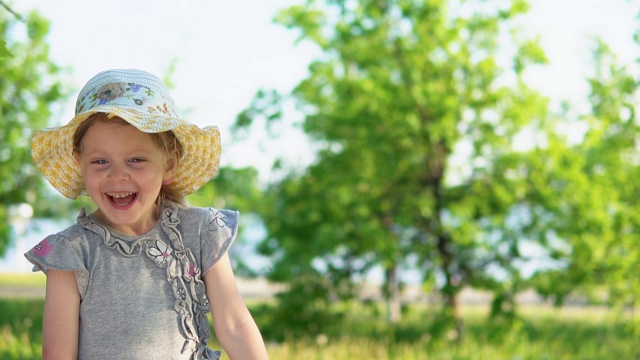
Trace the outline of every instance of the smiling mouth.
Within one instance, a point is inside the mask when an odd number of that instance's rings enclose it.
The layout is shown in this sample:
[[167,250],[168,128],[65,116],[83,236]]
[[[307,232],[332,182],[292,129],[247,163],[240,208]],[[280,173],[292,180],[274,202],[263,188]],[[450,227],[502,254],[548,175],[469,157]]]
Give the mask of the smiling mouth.
[[107,196],[110,201],[117,206],[124,207],[129,205],[134,201],[137,196],[137,193],[131,192],[126,192],[124,193],[106,193]]

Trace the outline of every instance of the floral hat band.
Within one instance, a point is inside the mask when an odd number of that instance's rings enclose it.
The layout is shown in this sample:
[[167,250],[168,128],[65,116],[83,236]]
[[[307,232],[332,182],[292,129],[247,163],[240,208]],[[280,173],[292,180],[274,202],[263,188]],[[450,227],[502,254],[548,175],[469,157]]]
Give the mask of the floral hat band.
[[[91,110],[93,108],[100,105],[107,105],[134,108],[144,108],[151,113],[161,113],[171,117],[178,118],[174,103],[168,92],[162,91],[166,89],[161,82],[153,87],[134,82],[109,82],[102,84],[98,82],[89,88],[85,87],[79,94],[76,105],[76,114]],[[146,79],[148,83],[161,80],[154,77]]]
[[201,187],[218,173],[221,151],[220,135],[217,126],[199,127],[178,117],[175,104],[163,82],[155,76],[147,72],[135,69],[117,69],[101,72],[90,79],[80,92],[77,99],[74,118],[66,125],[37,131],[32,138],[32,157],[34,162],[44,176],[60,193],[72,199],[86,192],[81,171],[73,156],[73,137],[78,125],[95,113],[105,113],[110,118],[118,117],[126,121],[141,131],[148,133],[172,131],[182,146],[183,151],[172,183],[168,185],[184,195],[188,195]]

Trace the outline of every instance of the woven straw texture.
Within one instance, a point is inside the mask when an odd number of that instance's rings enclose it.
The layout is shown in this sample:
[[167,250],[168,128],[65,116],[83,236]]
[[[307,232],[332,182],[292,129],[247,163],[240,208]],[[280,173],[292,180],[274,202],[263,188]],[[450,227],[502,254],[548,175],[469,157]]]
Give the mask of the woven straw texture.
[[76,104],[76,115],[67,125],[37,131],[32,138],[32,158],[37,167],[54,188],[67,197],[73,199],[86,192],[81,171],[73,156],[73,136],[79,124],[95,113],[106,113],[110,118],[119,117],[144,132],[153,133],[172,131],[182,146],[183,152],[173,181],[169,186],[186,196],[197,190],[218,173],[221,153],[220,133],[216,125],[201,128],[178,117],[174,102],[162,81],[150,73],[135,69],[105,70],[90,79],[80,92]]

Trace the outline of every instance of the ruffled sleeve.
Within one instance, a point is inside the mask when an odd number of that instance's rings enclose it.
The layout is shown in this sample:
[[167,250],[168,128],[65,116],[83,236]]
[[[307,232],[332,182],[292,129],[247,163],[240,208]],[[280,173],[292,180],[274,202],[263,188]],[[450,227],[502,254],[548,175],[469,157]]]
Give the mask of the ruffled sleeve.
[[208,221],[208,230],[203,232],[201,239],[201,261],[203,274],[210,270],[219,260],[222,256],[228,252],[237,235],[239,215],[237,211],[209,208]]
[[33,272],[42,271],[46,274],[49,269],[71,271],[75,272],[81,298],[84,298],[88,281],[88,271],[84,264],[79,250],[73,245],[69,239],[63,236],[58,234],[48,236],[23,255],[34,265]]

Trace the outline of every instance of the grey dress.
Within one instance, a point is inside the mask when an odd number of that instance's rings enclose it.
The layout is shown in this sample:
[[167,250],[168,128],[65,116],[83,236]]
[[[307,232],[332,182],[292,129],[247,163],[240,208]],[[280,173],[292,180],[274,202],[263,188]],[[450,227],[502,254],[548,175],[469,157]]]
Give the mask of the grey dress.
[[74,271],[81,299],[79,325],[79,359],[217,359],[221,354],[208,348],[207,343],[210,336],[210,327],[207,315],[209,305],[202,277],[228,251],[236,236],[239,214],[234,211],[205,208],[183,208],[165,207],[156,226],[145,235],[131,236],[120,233],[100,222],[93,214],[89,215],[83,210],[77,219],[77,223],[58,234],[50,235],[25,254],[26,258],[35,265],[33,271],[53,269]]

